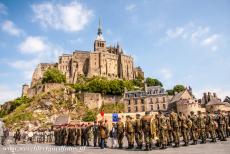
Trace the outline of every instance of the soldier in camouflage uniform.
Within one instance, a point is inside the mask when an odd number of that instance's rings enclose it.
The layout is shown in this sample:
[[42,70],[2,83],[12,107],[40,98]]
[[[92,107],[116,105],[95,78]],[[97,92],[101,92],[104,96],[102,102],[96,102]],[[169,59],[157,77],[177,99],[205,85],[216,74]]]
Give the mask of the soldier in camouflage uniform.
[[166,137],[167,135],[167,144],[168,146],[172,146],[172,140],[173,136],[172,127],[171,127],[169,114],[167,112],[166,116],[167,130]]
[[205,126],[205,120],[203,116],[202,115],[201,111],[198,111],[197,125],[198,127],[199,135],[201,139],[201,144],[205,144],[206,143],[206,139]]
[[181,125],[181,131],[183,138],[184,142],[185,142],[184,146],[188,146],[188,132],[187,117],[185,115],[180,112],[179,114],[179,118]]
[[54,138],[55,138],[54,143],[55,145],[59,145],[57,143],[57,133],[58,131],[56,127],[54,130]]
[[173,110],[170,114],[170,122],[172,129],[173,133],[173,137],[175,145],[175,147],[179,147],[180,138],[178,137],[180,137],[179,130],[178,116],[177,113],[176,114]]
[[152,138],[151,129],[151,125],[152,115],[151,117],[150,112],[146,111],[144,116],[141,118],[141,122],[142,130],[144,133],[144,137],[146,149],[144,150],[148,151],[151,150]]
[[227,132],[227,137],[230,137],[230,112],[229,110],[226,116],[227,118],[226,117],[227,121],[226,119]]
[[68,136],[67,139],[68,137],[67,141],[67,145],[69,145],[69,147],[72,143],[73,132],[72,131],[72,126],[69,125],[67,128],[68,132]]
[[215,127],[214,118],[209,111],[208,113],[207,111],[206,120],[206,126],[207,130],[206,128],[207,131],[211,136],[212,141],[210,142],[216,142]]
[[188,130],[187,131],[188,135],[187,133],[188,139],[189,142],[191,138],[192,139],[191,133],[192,123],[190,115],[188,115],[187,118],[187,122]]
[[167,127],[166,118],[162,113],[160,110],[158,113],[159,118],[158,116],[158,122],[159,120],[158,124],[159,130],[159,137],[161,146],[160,149],[166,149],[167,147],[167,137],[166,135],[167,131]]
[[65,131],[64,125],[62,125],[60,131],[60,145],[64,145],[64,136],[65,132],[64,129]]
[[101,149],[104,149],[105,147],[105,140],[107,137],[106,129],[106,125],[105,122],[101,121],[100,122],[99,128],[100,136],[100,140],[101,138],[100,145]]
[[142,127],[141,123],[140,114],[136,114],[136,119],[134,123],[135,136],[135,140],[137,145],[137,149],[142,149],[143,139],[142,131]]
[[124,126],[123,122],[122,122],[120,117],[118,118],[117,127],[117,137],[120,150],[122,147],[123,149],[123,145],[124,131]]
[[197,144],[198,136],[197,130],[198,132],[197,123],[197,118],[193,111],[191,111],[190,114],[190,120],[192,121],[191,134],[191,138],[193,141],[193,143],[191,144],[196,145]]
[[81,128],[79,124],[76,126],[76,134],[75,139],[77,147],[78,146],[81,144],[81,135],[82,137],[81,132]]
[[107,146],[109,134],[109,127],[108,122],[109,121],[105,120],[106,131],[106,135],[107,137],[105,139],[105,147],[107,148],[109,146]]
[[224,116],[225,116],[225,125],[224,130],[226,138],[229,137],[228,131],[229,121],[228,112],[226,112]]
[[97,121],[95,121],[92,129],[94,130],[92,130],[93,132],[93,139],[94,147],[96,147],[98,142],[98,138],[99,130],[98,126]]
[[134,130],[133,126],[132,119],[130,116],[126,116],[125,128],[127,140],[128,140],[128,145],[127,149],[131,149],[134,148]]
[[63,133],[64,139],[64,145],[67,145],[69,133],[69,129],[67,125],[64,127]]
[[218,123],[218,128],[219,136],[221,141],[227,141],[226,136],[224,131],[225,125],[225,115],[224,117],[223,112],[222,114],[220,110],[218,110],[218,115],[217,119]]
[[72,125],[72,129],[71,127],[72,131],[72,135],[70,144],[74,146],[76,145],[76,139],[77,131],[75,125]]

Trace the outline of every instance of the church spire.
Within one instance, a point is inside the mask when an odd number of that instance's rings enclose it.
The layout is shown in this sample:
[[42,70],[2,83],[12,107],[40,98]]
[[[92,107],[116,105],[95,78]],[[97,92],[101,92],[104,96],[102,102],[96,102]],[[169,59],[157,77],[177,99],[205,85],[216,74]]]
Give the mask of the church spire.
[[102,30],[101,23],[101,19],[99,17],[99,22],[98,33],[96,34],[101,35],[102,35]]

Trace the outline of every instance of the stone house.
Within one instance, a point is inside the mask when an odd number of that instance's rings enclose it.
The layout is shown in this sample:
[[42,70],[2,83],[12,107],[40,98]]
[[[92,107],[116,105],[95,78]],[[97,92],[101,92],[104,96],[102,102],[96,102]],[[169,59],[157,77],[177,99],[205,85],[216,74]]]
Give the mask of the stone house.
[[177,106],[178,108],[177,103],[181,100],[190,100],[194,99],[194,96],[193,96],[191,91],[187,89],[186,89],[183,91],[175,94],[170,101],[168,106],[168,110],[172,110],[177,111]]
[[168,108],[168,104],[171,99],[171,98],[163,88],[159,86],[153,86],[149,87],[145,87],[145,89],[143,92],[142,90],[125,92],[124,96],[125,112],[129,112],[128,113],[132,112],[136,112],[155,111],[159,111],[157,110],[166,111]]

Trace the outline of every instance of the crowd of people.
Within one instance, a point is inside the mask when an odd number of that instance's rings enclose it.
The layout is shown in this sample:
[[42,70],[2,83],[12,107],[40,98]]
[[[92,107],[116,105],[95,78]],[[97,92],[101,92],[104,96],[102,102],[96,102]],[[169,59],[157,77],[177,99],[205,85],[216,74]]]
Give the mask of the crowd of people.
[[134,149],[134,141],[136,144],[136,149],[143,149],[143,148],[147,151],[151,150],[154,147],[161,149],[165,149],[168,147],[177,147],[181,146],[180,142],[184,142],[183,146],[188,146],[192,140],[192,145],[201,144],[205,144],[207,141],[215,143],[218,140],[223,141],[227,141],[227,139],[230,135],[230,112],[226,113],[219,111],[216,113],[212,113],[208,112],[203,115],[199,110],[197,113],[191,112],[189,116],[182,113],[175,113],[173,110],[169,113],[163,113],[159,111],[158,114],[151,115],[150,112],[145,112],[145,114],[142,118],[140,114],[136,114],[136,118],[134,119],[130,116],[126,116],[126,121],[122,122],[121,118],[118,118],[118,122],[112,123],[112,127],[113,128],[109,129],[108,121],[104,120],[98,121],[100,122],[95,121],[94,124],[86,123],[88,124],[68,125],[62,125],[55,128],[54,133],[55,141],[55,145],[86,146],[90,146],[91,140],[92,139],[93,146],[96,147],[104,148],[108,147],[108,139],[111,139],[111,147],[123,149],[123,141],[126,136],[127,142],[128,140],[128,145],[127,149]]
[[12,144],[23,143],[53,143],[54,141],[54,132],[50,130],[52,129],[42,130],[33,130],[35,131],[23,130],[18,129],[14,132],[10,131],[9,129],[5,127],[4,123],[1,118],[0,120],[0,145],[5,145],[8,143]]
[[13,139],[14,137],[14,143],[17,144],[18,142],[25,143],[53,143],[54,141],[54,133],[53,131],[49,129],[45,130],[28,131],[25,131],[21,132],[18,128],[14,134]]

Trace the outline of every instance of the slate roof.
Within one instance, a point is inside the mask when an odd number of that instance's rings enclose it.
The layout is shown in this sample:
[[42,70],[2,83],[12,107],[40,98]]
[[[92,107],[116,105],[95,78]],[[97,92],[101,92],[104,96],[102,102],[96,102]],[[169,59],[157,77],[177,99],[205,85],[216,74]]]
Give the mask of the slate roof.
[[173,96],[172,101],[171,99],[171,103],[174,102],[176,102],[180,100],[185,91],[181,91],[183,92],[180,92]]
[[226,102],[230,103],[230,97],[229,96],[225,96],[227,97],[224,99],[224,102]]
[[214,105],[223,105],[230,106],[230,104],[229,104],[226,102],[221,102],[219,99],[215,98],[211,100],[207,103],[207,106]]

